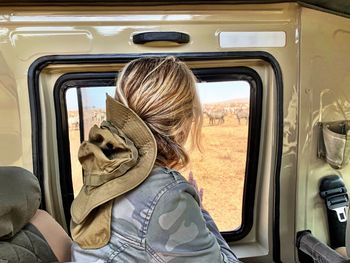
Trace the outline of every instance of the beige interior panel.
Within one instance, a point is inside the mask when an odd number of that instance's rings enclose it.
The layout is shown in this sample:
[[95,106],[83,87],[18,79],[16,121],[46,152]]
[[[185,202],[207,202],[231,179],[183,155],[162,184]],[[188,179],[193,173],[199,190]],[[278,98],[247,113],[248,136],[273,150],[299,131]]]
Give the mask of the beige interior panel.
[[[350,79],[349,75],[350,59],[350,20],[345,18],[308,9],[303,7],[301,15],[301,32],[300,63],[300,114],[299,119],[300,125],[298,157],[299,161],[298,165],[297,200],[297,230],[310,229],[315,236],[326,243],[329,239],[328,234],[327,216],[324,201],[318,196],[320,179],[327,175],[337,174],[342,176],[349,190],[350,184],[350,165],[346,166],[342,169],[336,170],[322,160],[317,158],[317,141],[319,134],[318,121],[336,121],[350,118]],[[346,116],[342,113],[342,109]]]
[[[322,120],[327,121],[350,118],[350,78],[348,73],[350,66],[350,19],[302,7],[295,3],[263,5],[214,5],[151,7],[93,7],[78,8],[52,7],[0,7],[0,106],[0,139],[17,147],[0,148],[0,163],[4,165],[16,165],[33,170],[31,120],[27,76],[30,65],[38,58],[50,55],[132,54],[171,53],[262,51],[274,58],[280,66],[283,83],[283,138],[281,166],[277,167],[277,99],[275,73],[270,64],[263,59],[249,60],[245,59],[189,62],[190,67],[213,67],[248,66],[257,71],[263,82],[263,105],[260,152],[253,229],[245,238],[231,244],[236,254],[245,262],[272,262],[273,246],[273,218],[279,216],[279,234],[281,262],[296,262],[295,235],[298,230],[310,229],[316,237],[324,241],[328,240],[326,215],[323,201],[318,195],[319,179],[333,173],[342,175],[347,185],[350,187],[349,166],[336,171],[323,161],[316,157],[320,104],[322,100]],[[47,209],[66,228],[60,192],[57,148],[56,116],[54,111],[53,90],[54,83],[63,73],[85,71],[112,71],[120,69],[121,64],[99,65],[64,65],[49,65],[40,73],[40,95],[42,118],[44,184]],[[286,45],[282,47],[220,48],[219,37],[220,32],[250,32],[286,32]],[[179,31],[189,34],[191,39],[188,44],[174,46],[159,42],[157,46],[137,45],[132,43],[132,35],[147,31]],[[274,186],[276,169],[280,169],[280,192],[279,215],[274,214]],[[345,110],[346,116],[341,116],[339,105]]]

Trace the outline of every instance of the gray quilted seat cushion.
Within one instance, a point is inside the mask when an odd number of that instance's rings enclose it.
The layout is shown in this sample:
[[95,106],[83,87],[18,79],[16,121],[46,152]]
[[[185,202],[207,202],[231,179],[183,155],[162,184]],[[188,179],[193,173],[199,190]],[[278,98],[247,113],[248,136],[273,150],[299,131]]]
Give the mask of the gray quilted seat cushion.
[[41,234],[33,225],[27,224],[21,231],[11,238],[5,241],[0,241],[0,263],[25,263],[48,262],[57,262],[57,259],[43,236]]

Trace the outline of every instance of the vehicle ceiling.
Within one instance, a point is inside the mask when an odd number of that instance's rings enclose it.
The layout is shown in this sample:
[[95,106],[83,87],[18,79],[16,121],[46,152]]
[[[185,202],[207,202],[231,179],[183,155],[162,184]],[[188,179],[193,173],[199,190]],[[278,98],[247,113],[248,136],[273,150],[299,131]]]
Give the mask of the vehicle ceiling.
[[0,6],[38,6],[42,5],[57,6],[77,5],[81,6],[102,5],[126,5],[130,6],[132,5],[136,6],[153,5],[166,5],[179,4],[184,5],[207,4],[264,4],[271,3],[292,2],[296,2],[301,5],[327,12],[336,14],[338,15],[350,17],[350,0],[305,0],[295,1],[261,0],[181,0],[183,1],[175,0],[162,0],[164,1],[154,0],[143,1],[137,0],[133,1],[127,0],[86,0],[82,1],[76,0],[59,0],[55,1],[41,0],[0,0]]

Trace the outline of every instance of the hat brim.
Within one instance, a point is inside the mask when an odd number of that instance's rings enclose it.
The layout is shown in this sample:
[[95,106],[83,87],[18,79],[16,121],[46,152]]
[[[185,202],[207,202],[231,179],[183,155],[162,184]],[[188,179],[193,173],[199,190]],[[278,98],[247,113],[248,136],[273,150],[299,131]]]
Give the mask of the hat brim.
[[139,152],[139,158],[137,164],[121,176],[113,179],[105,183],[101,186],[93,188],[84,185],[75,199],[72,204],[71,210],[72,220],[77,224],[82,223],[92,210],[101,205],[135,188],[145,180],[152,170],[157,156],[157,145],[154,136],[148,127],[137,114],[130,109],[115,100],[109,96],[107,96],[106,106],[107,116],[107,120],[111,122],[123,131],[128,138],[133,141]]

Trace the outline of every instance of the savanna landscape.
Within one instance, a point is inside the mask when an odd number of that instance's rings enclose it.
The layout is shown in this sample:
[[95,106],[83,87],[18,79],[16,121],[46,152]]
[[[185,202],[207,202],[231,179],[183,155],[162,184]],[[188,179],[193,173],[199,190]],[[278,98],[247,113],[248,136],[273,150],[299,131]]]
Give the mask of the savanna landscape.
[[[195,150],[190,151],[191,162],[185,170],[181,171],[184,176],[188,177],[189,171],[192,171],[199,187],[204,189],[203,204],[204,208],[208,210],[219,227],[220,231],[230,231],[239,227],[241,223],[242,203],[242,198],[244,183],[248,129],[248,100],[231,101],[227,103],[209,104],[203,105],[204,119],[202,133],[202,144],[203,148],[202,152]],[[81,166],[77,157],[80,143],[79,132],[79,126],[77,122],[78,111],[69,111],[69,134],[71,154],[73,185],[75,196],[79,191],[82,184],[82,173]],[[87,136],[87,132],[92,125],[100,123],[105,116],[103,110],[99,109],[84,110],[85,139]]]

